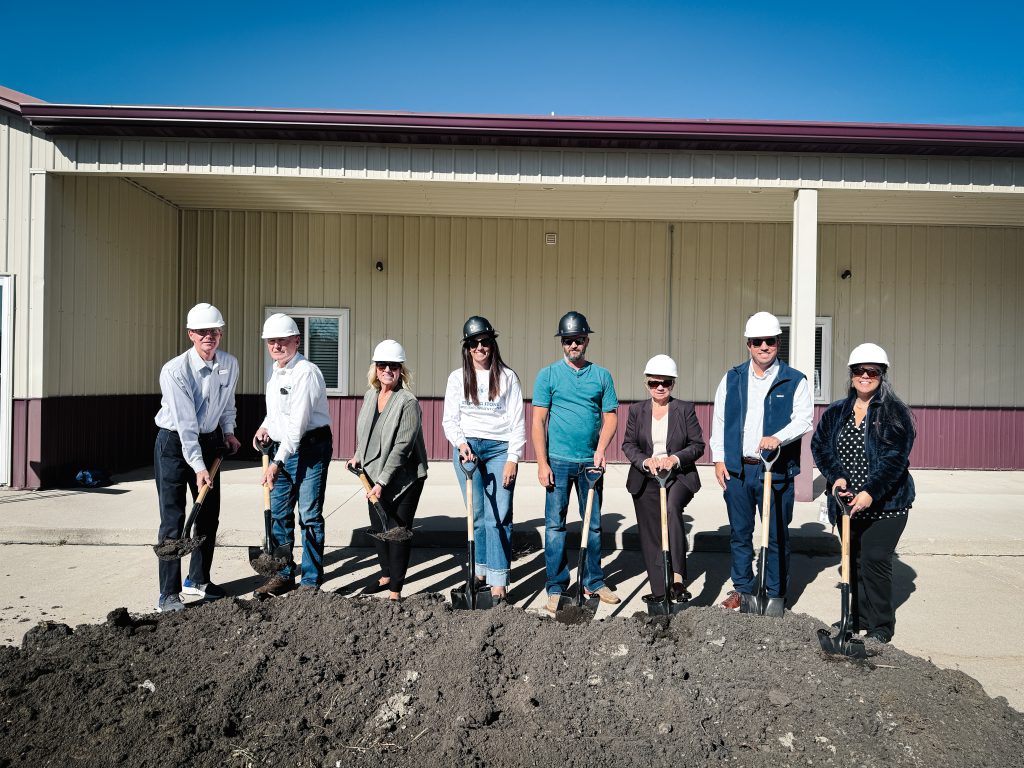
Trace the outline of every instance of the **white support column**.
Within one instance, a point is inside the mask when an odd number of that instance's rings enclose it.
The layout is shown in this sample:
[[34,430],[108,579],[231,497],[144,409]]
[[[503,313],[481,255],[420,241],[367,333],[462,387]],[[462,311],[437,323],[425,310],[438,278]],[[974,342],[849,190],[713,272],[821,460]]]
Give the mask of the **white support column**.
[[[800,189],[795,193],[794,200],[791,323],[789,343],[789,364],[806,374],[813,393],[816,308],[818,196],[817,189]],[[803,450],[801,456],[801,472],[796,481],[795,493],[797,501],[811,501],[813,493],[812,460],[809,449],[810,435],[804,437]]]

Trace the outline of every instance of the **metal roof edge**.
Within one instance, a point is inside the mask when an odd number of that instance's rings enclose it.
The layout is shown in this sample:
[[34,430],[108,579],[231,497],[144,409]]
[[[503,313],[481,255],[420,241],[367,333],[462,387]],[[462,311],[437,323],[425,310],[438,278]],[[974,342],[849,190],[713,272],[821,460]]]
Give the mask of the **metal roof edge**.
[[0,85],[0,109],[20,115],[22,115],[22,105],[27,104],[46,104],[42,100]]
[[788,147],[793,151],[866,152],[877,146],[881,152],[1024,155],[1024,127],[789,121],[720,120],[656,118],[508,115],[283,109],[51,104],[35,100],[20,105],[20,113],[42,131],[63,134],[157,135],[164,137],[204,135],[219,138],[274,138],[276,133],[291,140],[334,138],[354,141],[395,140],[422,142],[444,136],[457,137],[456,143],[558,143],[564,145],[597,141],[606,146],[656,143],[665,146],[727,145],[734,150]]

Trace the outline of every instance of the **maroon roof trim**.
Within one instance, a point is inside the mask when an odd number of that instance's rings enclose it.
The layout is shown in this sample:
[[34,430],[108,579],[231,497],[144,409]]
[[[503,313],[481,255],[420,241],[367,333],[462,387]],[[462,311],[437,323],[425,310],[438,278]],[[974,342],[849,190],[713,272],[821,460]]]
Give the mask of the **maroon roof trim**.
[[28,103],[45,103],[40,100],[26,94],[1,86],[0,87],[0,109],[18,114],[22,114],[21,105]]
[[1024,128],[887,124],[655,119],[604,117],[520,116],[305,110],[73,105],[34,103],[21,105],[21,113],[36,127],[51,134],[349,141],[508,146],[539,146],[666,149],[690,148],[759,151],[1006,156],[1024,156]]

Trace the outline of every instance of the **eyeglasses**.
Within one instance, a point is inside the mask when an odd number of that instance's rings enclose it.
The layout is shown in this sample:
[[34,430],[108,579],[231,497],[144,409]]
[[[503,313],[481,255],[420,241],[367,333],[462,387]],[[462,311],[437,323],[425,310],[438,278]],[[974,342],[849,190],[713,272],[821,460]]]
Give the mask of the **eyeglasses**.
[[648,388],[653,389],[662,388],[671,389],[674,385],[674,380],[648,380],[647,383]]
[[402,363],[398,362],[377,362],[375,363],[377,370],[384,370],[389,369],[393,371],[399,371],[402,367]]
[[766,345],[770,348],[776,347],[778,343],[778,339],[775,337],[765,337],[763,338],[752,338],[748,339],[748,345],[752,347],[759,348],[763,345]]
[[288,343],[292,337],[282,337],[278,338],[270,338],[266,339],[267,346],[277,346],[284,347],[288,346]]
[[866,377],[872,379],[879,378],[881,374],[881,370],[877,368],[860,366],[851,367],[851,374],[855,377]]
[[488,348],[492,347],[494,343],[494,339],[491,337],[480,338],[467,340],[464,345],[466,349],[473,349],[479,346],[481,347]]
[[563,337],[561,341],[562,345],[567,347],[572,345],[583,346],[588,342],[588,336],[578,336],[576,337]]
[[221,328],[207,328],[205,329],[190,329],[190,332],[202,338],[209,337],[219,337],[222,333]]

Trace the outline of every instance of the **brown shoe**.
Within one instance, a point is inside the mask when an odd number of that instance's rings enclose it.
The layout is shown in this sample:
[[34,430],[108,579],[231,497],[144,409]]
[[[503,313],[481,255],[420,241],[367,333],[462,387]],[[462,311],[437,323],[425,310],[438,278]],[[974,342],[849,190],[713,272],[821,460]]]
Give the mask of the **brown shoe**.
[[276,575],[271,577],[262,585],[254,590],[254,599],[261,600],[284,595],[296,588],[294,578],[287,578]]
[[559,606],[561,595],[560,593],[553,593],[548,595],[545,606],[545,610],[553,615],[557,611]]
[[595,596],[599,596],[600,602],[610,604],[617,604],[621,602],[621,599],[606,585],[593,592],[584,591],[585,597],[589,598]]
[[738,610],[742,602],[742,596],[738,591],[732,590],[727,595],[726,599],[720,604],[722,608],[733,610]]

